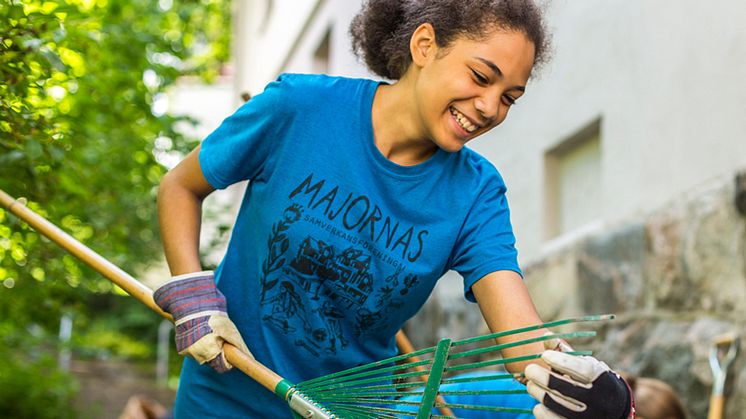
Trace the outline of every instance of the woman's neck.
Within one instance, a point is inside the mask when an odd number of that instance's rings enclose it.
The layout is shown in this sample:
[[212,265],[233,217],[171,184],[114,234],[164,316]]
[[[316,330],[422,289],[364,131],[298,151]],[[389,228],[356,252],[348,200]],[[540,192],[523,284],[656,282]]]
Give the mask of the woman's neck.
[[420,121],[415,99],[413,95],[414,89],[412,85],[411,77],[404,77],[393,85],[387,85],[383,84],[379,86],[374,97],[372,109],[372,121],[375,145],[384,156],[393,162],[405,166],[415,165],[425,161],[437,151],[437,146],[429,139]]

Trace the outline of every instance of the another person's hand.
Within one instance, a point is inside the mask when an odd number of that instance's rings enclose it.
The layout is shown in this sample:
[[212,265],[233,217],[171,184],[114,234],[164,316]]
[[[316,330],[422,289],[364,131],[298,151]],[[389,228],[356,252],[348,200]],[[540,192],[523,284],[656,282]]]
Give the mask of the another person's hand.
[[180,355],[190,355],[201,364],[206,362],[218,372],[224,372],[232,368],[225,358],[222,346],[227,341],[248,355],[253,357],[232,321],[228,318],[225,296],[216,288],[213,271],[204,271],[177,276],[155,290],[153,297],[159,307],[172,315],[174,319],[176,347]]
[[542,353],[542,360],[551,367],[551,371],[537,364],[530,364],[524,372],[528,381],[527,388],[529,394],[541,403],[534,408],[534,414],[537,419],[596,419],[600,418],[611,419],[623,419],[634,418],[634,402],[631,391],[624,380],[604,363],[592,357],[586,356],[575,356],[551,350]]

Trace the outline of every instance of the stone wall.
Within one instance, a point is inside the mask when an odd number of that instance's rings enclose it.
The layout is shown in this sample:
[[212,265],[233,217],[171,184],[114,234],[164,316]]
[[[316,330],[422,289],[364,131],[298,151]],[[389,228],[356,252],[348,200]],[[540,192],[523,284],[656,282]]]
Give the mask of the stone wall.
[[[735,175],[709,182],[652,213],[641,215],[566,244],[536,262],[524,267],[527,283],[543,319],[549,320],[584,314],[616,313],[617,319],[599,328],[599,337],[589,344],[599,357],[617,369],[633,374],[662,379],[674,387],[688,408],[691,418],[706,418],[712,381],[708,358],[713,339],[726,331],[746,335],[746,217],[738,212],[735,204],[736,188]],[[430,344],[439,336],[460,337],[482,333],[485,329],[475,305],[464,304],[459,281],[447,277],[437,288],[431,300],[413,322],[418,328],[410,328],[411,339],[420,347]],[[746,354],[737,357],[728,374],[726,418],[746,418]]]

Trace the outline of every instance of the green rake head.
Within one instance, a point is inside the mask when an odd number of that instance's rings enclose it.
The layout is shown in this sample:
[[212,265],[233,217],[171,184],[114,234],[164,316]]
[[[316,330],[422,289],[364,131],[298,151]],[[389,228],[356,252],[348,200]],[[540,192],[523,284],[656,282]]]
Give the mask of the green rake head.
[[[294,385],[284,381],[277,386],[276,393],[287,400],[299,417],[312,418],[402,418],[413,417],[417,419],[434,418],[455,418],[444,413],[456,409],[476,410],[496,412],[531,413],[531,410],[495,406],[448,403],[460,396],[485,396],[507,394],[526,393],[525,389],[448,391],[449,384],[460,384],[468,382],[485,382],[496,380],[512,380],[521,378],[523,374],[511,374],[501,368],[506,364],[540,358],[541,353],[511,358],[499,358],[499,350],[554,339],[572,340],[596,335],[595,331],[577,331],[532,337],[504,344],[496,344],[495,340],[502,337],[575,323],[613,319],[614,315],[595,315],[561,320],[523,328],[455,341],[443,338],[436,346],[397,356],[313,379]],[[591,355],[590,351],[569,352],[575,355]],[[481,370],[480,374],[464,374]]]

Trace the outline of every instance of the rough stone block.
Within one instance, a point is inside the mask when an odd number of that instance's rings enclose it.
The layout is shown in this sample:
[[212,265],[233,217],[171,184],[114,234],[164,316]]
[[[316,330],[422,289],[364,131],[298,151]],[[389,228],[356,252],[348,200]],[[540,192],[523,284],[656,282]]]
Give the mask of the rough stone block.
[[646,238],[644,224],[635,223],[625,225],[608,233],[589,238],[581,244],[577,257],[577,277],[580,306],[587,313],[606,313],[643,308],[643,284]]
[[571,250],[556,253],[544,259],[539,263],[529,265],[524,268],[525,279],[535,305],[543,319],[551,320],[585,314],[579,311],[577,284],[577,268],[575,252]]
[[684,272],[684,262],[681,256],[682,240],[684,233],[684,226],[682,221],[684,217],[683,207],[674,207],[652,215],[648,220],[646,227],[648,250],[645,267],[646,308],[661,307],[671,307],[680,310],[693,309],[696,305],[697,294],[694,285],[690,283]]
[[668,207],[650,216],[647,225],[647,232],[650,248],[646,265],[647,287],[653,300],[649,305],[677,310],[704,310],[716,313],[746,313],[743,303],[746,299],[746,223],[738,214],[732,203],[733,186],[716,185],[698,191],[694,198]]

